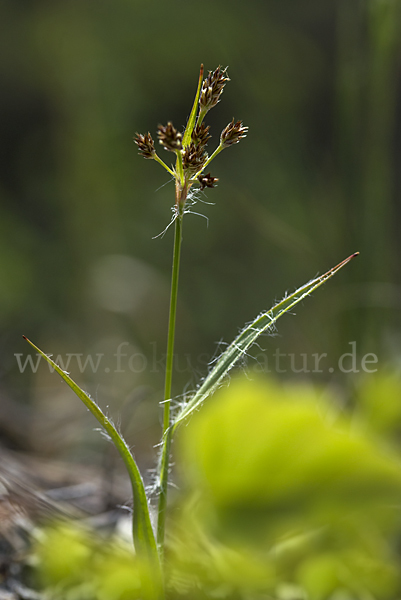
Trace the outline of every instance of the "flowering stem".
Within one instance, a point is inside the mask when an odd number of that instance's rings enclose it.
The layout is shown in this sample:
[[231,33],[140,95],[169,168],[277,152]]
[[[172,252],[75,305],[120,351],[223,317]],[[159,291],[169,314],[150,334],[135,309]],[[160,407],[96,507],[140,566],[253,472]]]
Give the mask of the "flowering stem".
[[182,234],[182,215],[178,215],[175,222],[175,233],[173,259],[170,305],[166,364],[165,385],[165,393],[164,397],[165,401],[164,408],[163,435],[169,426],[170,403],[171,397],[173,362],[176,313],[180,257]]
[[[218,103],[228,78],[226,71],[219,66],[203,80],[203,65],[201,65],[195,99],[183,134],[176,130],[171,121],[164,125],[158,125],[158,139],[164,149],[176,154],[175,167],[169,168],[156,153],[151,134],[136,134],[135,142],[141,155],[147,159],[152,158],[161,164],[175,179],[176,199],[174,210],[175,228],[169,317],[166,360],[162,449],[158,472],[159,496],[156,540],[159,557],[163,560],[169,468],[169,461],[173,428],[171,424],[170,408],[171,404],[175,330],[181,246],[182,240],[182,223],[188,192],[208,164],[227,146],[238,142],[245,135],[247,128],[242,127],[242,122],[231,122],[221,133],[219,145],[193,177],[189,176],[200,167],[207,155],[204,147],[209,137],[209,126],[201,126],[208,111]],[[209,174],[199,177],[200,191],[207,187],[213,187],[217,179]]]
[[[179,273],[182,233],[183,207],[178,196],[179,192],[177,189],[177,205],[176,203],[177,216],[175,222],[175,231],[172,272],[170,306],[168,332],[166,365],[165,382],[164,407],[163,430],[163,447],[160,468],[159,481],[160,491],[158,508],[157,541],[160,555],[163,556],[164,546],[164,540],[167,494],[169,459],[171,438],[168,431],[170,424],[170,410],[172,383],[175,329]],[[177,188],[180,187],[177,181]]]

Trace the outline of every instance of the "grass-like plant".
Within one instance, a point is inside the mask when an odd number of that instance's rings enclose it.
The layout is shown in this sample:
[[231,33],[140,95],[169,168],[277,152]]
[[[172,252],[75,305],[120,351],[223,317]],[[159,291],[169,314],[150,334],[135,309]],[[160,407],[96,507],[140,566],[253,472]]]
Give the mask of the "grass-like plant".
[[92,413],[112,440],[125,463],[131,481],[133,497],[133,510],[132,529],[135,548],[142,565],[146,565],[143,572],[147,589],[151,590],[150,597],[160,599],[164,597],[164,578],[163,573],[167,496],[172,438],[181,424],[191,416],[220,385],[227,374],[246,353],[260,335],[272,329],[278,319],[332,277],[358,253],[353,254],[325,273],[302,286],[267,311],[263,312],[244,328],[220,356],[201,384],[175,412],[171,411],[174,345],[183,220],[184,216],[189,210],[196,193],[215,186],[217,178],[205,172],[210,163],[222,150],[238,143],[246,136],[248,129],[241,121],[231,121],[221,132],[219,143],[210,156],[205,148],[210,138],[209,127],[204,122],[205,115],[219,102],[225,86],[229,80],[226,69],[218,67],[203,80],[203,68],[202,64],[194,103],[185,130],[181,134],[170,122],[158,128],[158,139],[164,149],[175,154],[175,165],[171,168],[157,155],[151,134],[137,134],[135,140],[140,153],[144,158],[154,160],[163,166],[175,181],[175,200],[173,215],[175,229],[172,268],[170,308],[168,328],[164,398],[162,404],[164,412],[160,459],[158,470],[158,503],[156,532],[152,527],[148,500],[142,477],[130,448],[112,422],[90,396],[81,389],[52,359],[26,338],[31,345],[53,368],[64,380]]

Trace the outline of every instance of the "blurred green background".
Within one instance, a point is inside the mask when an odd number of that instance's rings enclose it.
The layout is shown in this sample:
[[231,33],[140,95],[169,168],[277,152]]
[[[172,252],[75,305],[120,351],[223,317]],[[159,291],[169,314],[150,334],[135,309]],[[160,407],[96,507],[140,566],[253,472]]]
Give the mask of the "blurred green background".
[[[185,125],[192,104],[201,62],[207,71],[228,64],[230,80],[218,106],[207,116],[215,146],[221,131],[234,116],[250,128],[248,138],[218,157],[210,170],[220,183],[201,198],[215,206],[199,203],[195,209],[209,218],[186,216],[180,288],[174,394],[195,386],[205,372],[219,341],[229,342],[241,326],[285,293],[334,265],[357,249],[362,255],[296,312],[279,323],[279,336],[262,340],[260,363],[276,372],[273,352],[294,353],[297,369],[302,369],[302,354],[328,353],[321,374],[294,373],[283,358],[282,377],[309,376],[336,382],[354,377],[335,368],[340,356],[355,347],[358,360],[367,353],[376,354],[379,368],[400,358],[400,150],[401,1],[395,0],[302,0],[167,2],[124,0],[3,0],[0,4],[1,151],[0,172],[0,254],[1,392],[12,404],[33,411],[23,432],[31,447],[44,453],[70,455],[85,440],[88,454],[98,438],[91,418],[44,364],[34,374],[28,365],[22,374],[15,355],[24,362],[30,351],[20,335],[25,334],[46,352],[66,358],[68,353],[101,358],[99,369],[79,369],[74,356],[66,370],[114,414],[120,414],[123,430],[139,454],[158,440],[168,308],[173,231],[153,240],[170,221],[175,192],[166,172],[153,162],[141,159],[132,140],[135,132],[156,134],[157,125],[171,120],[178,129]],[[17,430],[7,433],[14,444],[22,443]],[[159,152],[169,164],[170,154]]]

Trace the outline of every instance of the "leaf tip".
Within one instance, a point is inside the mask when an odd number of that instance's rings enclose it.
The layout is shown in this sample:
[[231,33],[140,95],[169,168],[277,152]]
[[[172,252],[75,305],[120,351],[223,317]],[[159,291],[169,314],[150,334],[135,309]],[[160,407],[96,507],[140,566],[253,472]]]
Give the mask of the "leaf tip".
[[22,335],[23,339],[26,339],[24,340],[28,341],[28,338],[24,335]]

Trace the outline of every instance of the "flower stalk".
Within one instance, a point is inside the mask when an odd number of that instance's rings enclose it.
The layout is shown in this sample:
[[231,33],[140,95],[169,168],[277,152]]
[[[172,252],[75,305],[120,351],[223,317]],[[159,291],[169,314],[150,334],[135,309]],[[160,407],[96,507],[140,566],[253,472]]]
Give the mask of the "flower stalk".
[[175,332],[183,220],[187,198],[192,186],[199,186],[200,192],[207,188],[213,188],[218,180],[209,173],[205,174],[204,170],[223,149],[238,142],[246,135],[248,128],[243,126],[241,121],[229,123],[220,136],[220,144],[209,157],[206,149],[207,143],[210,138],[209,127],[202,122],[208,112],[219,102],[226,83],[229,81],[227,70],[219,66],[203,80],[203,64],[201,66],[197,90],[193,107],[183,135],[169,122],[164,126],[159,124],[157,134],[160,143],[165,150],[176,153],[175,169],[170,169],[156,153],[153,140],[150,134],[137,134],[135,139],[139,152],[144,158],[156,160],[175,178],[175,227],[169,317],[167,341],[166,371],[165,376],[162,450],[159,467],[159,495],[157,533],[157,543],[160,556],[164,555],[164,543],[171,440],[171,416],[170,411],[172,395]]
[[[164,544],[168,481],[169,471],[169,461],[171,438],[169,431],[170,425],[170,411],[172,391],[172,383],[175,333],[178,288],[179,272],[182,238],[182,232],[183,214],[178,214],[175,223],[175,233],[174,240],[170,303],[166,360],[164,402],[163,429],[163,440],[169,440],[164,442],[160,466],[159,485],[158,518],[157,525],[157,534],[156,538],[160,557],[162,558],[164,554]],[[178,197],[176,210],[180,210],[180,200]]]

